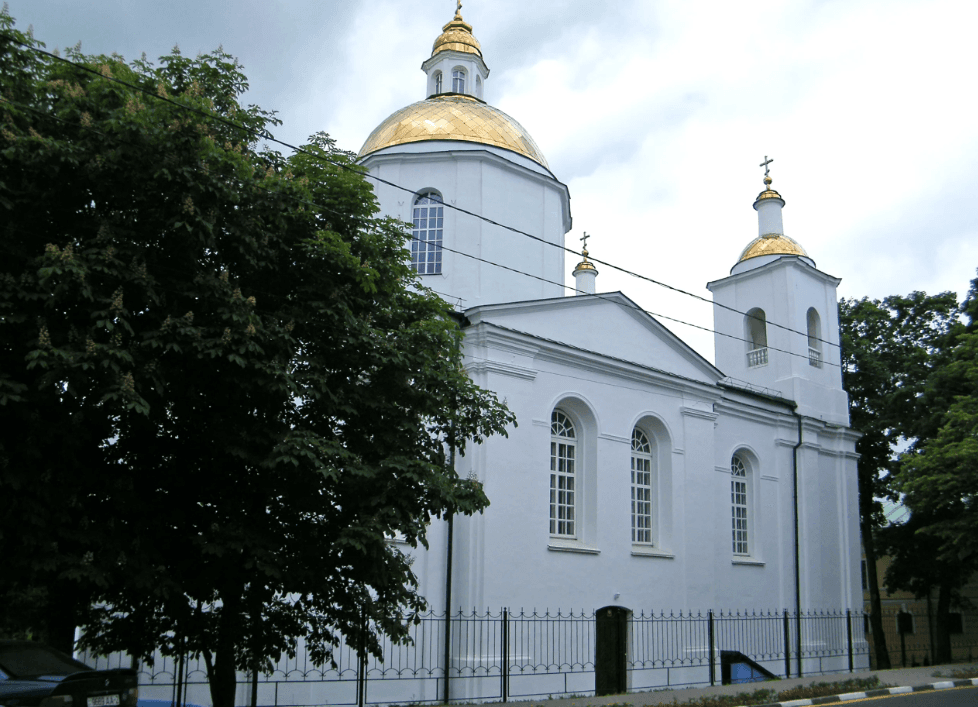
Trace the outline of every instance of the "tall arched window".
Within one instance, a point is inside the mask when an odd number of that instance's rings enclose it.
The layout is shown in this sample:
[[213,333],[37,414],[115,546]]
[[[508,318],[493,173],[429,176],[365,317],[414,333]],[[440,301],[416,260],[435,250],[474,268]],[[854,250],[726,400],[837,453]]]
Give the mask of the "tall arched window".
[[817,367],[821,367],[822,363],[821,330],[819,316],[815,308],[809,308],[807,315],[807,329],[809,353],[809,362],[811,366]]
[[465,71],[461,69],[454,69],[452,73],[452,78],[453,84],[452,91],[456,93],[465,93],[465,77],[466,79]]
[[434,93],[438,94],[442,93],[443,81],[443,74],[439,71],[435,75],[435,86]]
[[766,317],[764,311],[759,308],[754,308],[747,312],[745,319],[746,338],[748,342],[747,364],[749,368],[768,364],[768,356],[766,330]]
[[413,211],[413,225],[411,251],[412,255],[411,262],[412,268],[420,274],[440,274],[442,270],[442,251],[444,208],[441,197],[437,193],[427,192],[418,196],[415,201]]
[[552,412],[551,429],[550,494],[550,532],[551,536],[575,537],[576,505],[577,500],[576,479],[577,451],[577,436],[574,425],[570,418],[558,408]]
[[732,524],[732,549],[734,555],[743,556],[748,556],[750,552],[749,524],[750,504],[748,469],[742,458],[737,455],[733,455],[731,463],[731,502]]
[[654,540],[652,525],[653,517],[653,492],[654,474],[652,445],[647,435],[640,428],[633,428],[631,448],[631,513],[632,543],[652,544]]
[[476,97],[482,98],[482,82],[481,77],[477,75],[476,78]]

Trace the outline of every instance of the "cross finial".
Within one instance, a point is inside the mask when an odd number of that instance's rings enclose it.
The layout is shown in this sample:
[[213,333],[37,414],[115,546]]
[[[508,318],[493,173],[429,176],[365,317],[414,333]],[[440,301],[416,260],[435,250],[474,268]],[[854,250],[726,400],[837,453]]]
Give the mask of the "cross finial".
[[461,0],[457,0],[457,4],[456,15],[460,15],[461,10],[462,6],[462,2]]
[[773,162],[773,159],[769,158],[765,154],[765,159],[759,166],[764,167],[765,171],[765,177],[769,176],[769,169],[768,165]]
[[583,248],[586,252],[586,246],[587,246],[586,242],[589,237],[592,237],[585,232],[584,231],[583,237],[579,239],[583,242]]

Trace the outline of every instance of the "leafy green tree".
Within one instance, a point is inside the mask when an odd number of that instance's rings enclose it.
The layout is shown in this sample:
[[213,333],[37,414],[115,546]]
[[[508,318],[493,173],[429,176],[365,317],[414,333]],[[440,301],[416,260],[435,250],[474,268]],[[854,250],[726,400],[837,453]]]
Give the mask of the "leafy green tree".
[[[461,334],[449,306],[421,286],[406,262],[404,224],[376,217],[376,201],[360,170],[323,135],[290,159],[257,147],[256,135],[275,120],[273,114],[237,101],[248,85],[236,61],[220,51],[190,59],[176,52],[154,64],[69,52],[70,63],[47,56],[4,15],[0,19],[0,211],[0,500],[0,548],[5,629],[61,636],[66,626],[83,625],[85,643],[101,651],[122,649],[143,658],[156,648],[204,656],[215,707],[233,706],[236,669],[252,669],[293,650],[300,635],[320,662],[342,641],[378,654],[378,632],[402,640],[409,616],[425,607],[407,558],[386,540],[395,532],[422,546],[432,518],[481,511],[489,503],[478,484],[461,478],[446,463],[446,452],[503,432],[514,418],[494,396],[474,386],[462,369]],[[9,607],[40,607],[19,615]]]
[[[939,648],[949,660],[950,648],[946,628],[947,617],[955,592],[978,567],[978,278],[976,278],[961,309],[968,323],[958,326],[953,335],[947,363],[933,372],[919,401],[923,428],[929,433],[919,437],[901,457],[896,484],[906,504],[919,519],[915,529],[916,542],[926,546],[932,562],[953,569],[955,580],[946,588],[941,584],[938,602],[938,625]],[[924,573],[920,565],[912,565],[910,571]]]
[[930,296],[920,291],[906,296],[891,296],[881,300],[841,300],[840,321],[842,344],[843,382],[850,397],[850,424],[864,435],[857,443],[860,504],[860,527],[867,568],[871,607],[870,615],[878,668],[888,668],[889,660],[882,624],[879,582],[876,572],[876,531],[885,524],[880,498],[895,498],[892,484],[896,463],[895,448],[905,445],[919,434],[921,420],[916,402],[933,370],[942,364],[949,332],[954,325],[957,303],[953,292]]

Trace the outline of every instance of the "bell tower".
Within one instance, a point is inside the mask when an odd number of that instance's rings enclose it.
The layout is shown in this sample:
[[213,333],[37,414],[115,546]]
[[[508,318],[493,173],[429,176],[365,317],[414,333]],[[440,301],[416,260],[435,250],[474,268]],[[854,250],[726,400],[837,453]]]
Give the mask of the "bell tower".
[[841,280],[820,271],[802,246],[784,233],[782,214],[785,201],[773,187],[768,165],[774,160],[765,159],[764,189],[752,204],[758,215],[759,234],[743,251],[727,277],[706,284],[714,297],[715,350],[717,367],[731,378],[777,391],[797,403],[799,413],[833,424],[848,426],[848,398],[842,386],[837,287]]

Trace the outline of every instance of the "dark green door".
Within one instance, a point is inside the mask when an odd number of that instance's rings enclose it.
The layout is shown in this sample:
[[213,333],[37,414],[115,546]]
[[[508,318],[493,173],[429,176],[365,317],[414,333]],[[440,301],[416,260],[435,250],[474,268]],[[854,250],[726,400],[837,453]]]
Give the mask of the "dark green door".
[[626,657],[628,617],[630,612],[622,607],[609,606],[598,610],[596,618],[595,639],[595,691],[597,696],[624,693],[627,689]]

